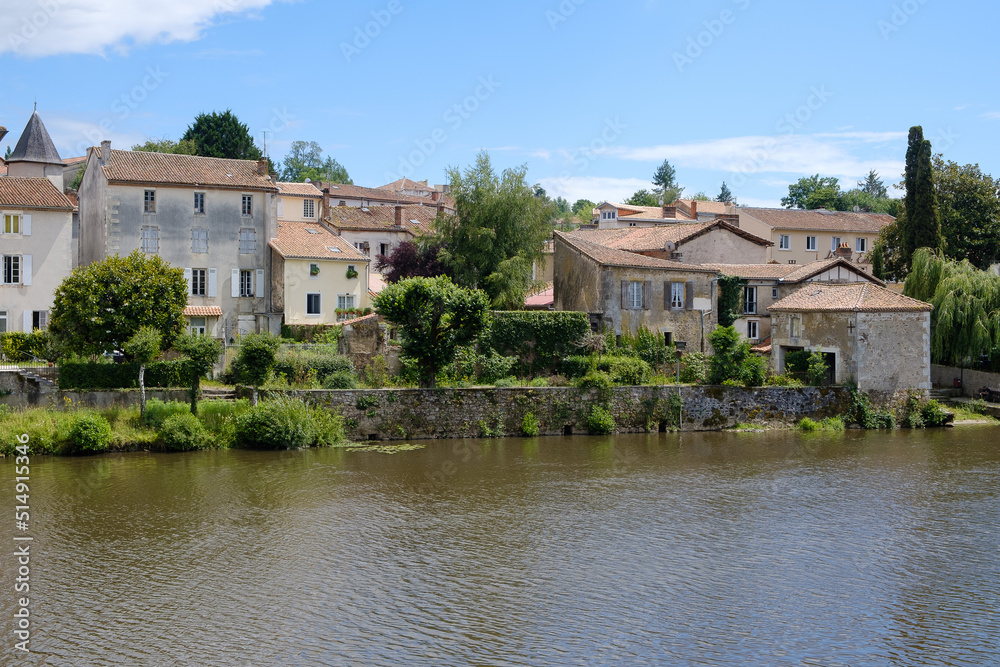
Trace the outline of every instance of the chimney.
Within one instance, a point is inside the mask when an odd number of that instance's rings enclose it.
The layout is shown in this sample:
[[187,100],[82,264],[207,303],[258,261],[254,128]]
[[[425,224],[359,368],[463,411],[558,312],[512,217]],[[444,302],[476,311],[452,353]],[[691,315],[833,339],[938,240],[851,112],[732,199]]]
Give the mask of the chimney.
[[435,202],[439,201],[441,193],[435,190],[431,194],[431,200]]
[[257,172],[259,175],[266,176],[268,175],[268,164],[266,158],[261,159],[257,160]]
[[667,219],[671,219],[676,218],[676,212],[677,210],[675,206],[668,206],[664,205],[662,208],[663,214],[663,218]]
[[395,205],[395,224],[398,228],[403,226],[403,205]]
[[105,140],[101,142],[101,153],[99,162],[102,167],[108,164],[110,159],[111,145],[111,140]]
[[839,258],[843,258],[849,260],[852,258],[853,253],[848,243],[843,241],[838,247],[835,255]]
[[692,219],[696,220],[698,219],[697,202],[696,200],[692,200],[690,205],[691,217]]

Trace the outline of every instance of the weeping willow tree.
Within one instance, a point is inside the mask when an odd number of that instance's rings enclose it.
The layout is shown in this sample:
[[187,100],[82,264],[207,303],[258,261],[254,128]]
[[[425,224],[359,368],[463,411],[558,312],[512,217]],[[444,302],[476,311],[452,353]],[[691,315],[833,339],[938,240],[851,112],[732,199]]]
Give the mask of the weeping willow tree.
[[966,260],[959,262],[944,259],[935,251],[929,248],[921,248],[914,252],[911,268],[906,280],[903,294],[933,304],[931,350],[934,363],[967,367],[985,357],[994,357],[1000,350],[1000,277],[986,271],[978,270]]

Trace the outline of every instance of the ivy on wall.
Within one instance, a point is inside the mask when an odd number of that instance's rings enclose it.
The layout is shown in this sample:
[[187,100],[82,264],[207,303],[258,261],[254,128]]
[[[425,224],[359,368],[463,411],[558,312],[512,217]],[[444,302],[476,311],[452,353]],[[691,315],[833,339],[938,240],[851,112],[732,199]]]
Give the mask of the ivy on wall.
[[718,322],[721,327],[731,326],[741,315],[744,290],[749,281],[738,277],[721,275],[718,279],[719,292],[718,301]]

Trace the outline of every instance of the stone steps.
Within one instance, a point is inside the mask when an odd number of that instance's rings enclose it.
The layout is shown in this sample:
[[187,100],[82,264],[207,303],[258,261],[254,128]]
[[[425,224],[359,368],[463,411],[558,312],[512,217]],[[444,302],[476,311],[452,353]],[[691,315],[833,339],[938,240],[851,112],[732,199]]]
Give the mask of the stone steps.
[[231,402],[236,400],[237,396],[235,390],[225,389],[201,389],[201,400],[212,400],[227,401]]

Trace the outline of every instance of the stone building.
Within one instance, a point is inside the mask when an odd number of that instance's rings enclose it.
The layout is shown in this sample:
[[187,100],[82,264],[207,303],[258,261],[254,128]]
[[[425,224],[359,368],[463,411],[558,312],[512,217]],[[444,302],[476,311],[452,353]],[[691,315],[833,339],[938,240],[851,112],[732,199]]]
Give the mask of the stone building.
[[379,255],[388,255],[402,242],[411,241],[431,231],[432,224],[439,212],[438,208],[415,205],[400,205],[359,208],[348,206],[338,206],[330,208],[324,222],[336,233],[366,256],[373,259]]
[[777,374],[785,371],[785,356],[788,352],[802,350],[821,350],[832,367],[832,379],[839,384],[854,380],[860,390],[889,393],[909,389],[930,390],[930,319],[931,305],[902,295],[869,282],[857,282],[848,284],[810,284],[769,306],[772,317],[772,368]]
[[593,326],[602,329],[611,329],[617,334],[628,333],[635,334],[641,326],[663,335],[668,342],[681,341],[687,343],[687,351],[708,351],[707,336],[718,323],[713,307],[717,297],[717,272],[713,269],[640,255],[610,248],[584,240],[577,236],[554,232],[554,306],[556,310],[589,312]]

